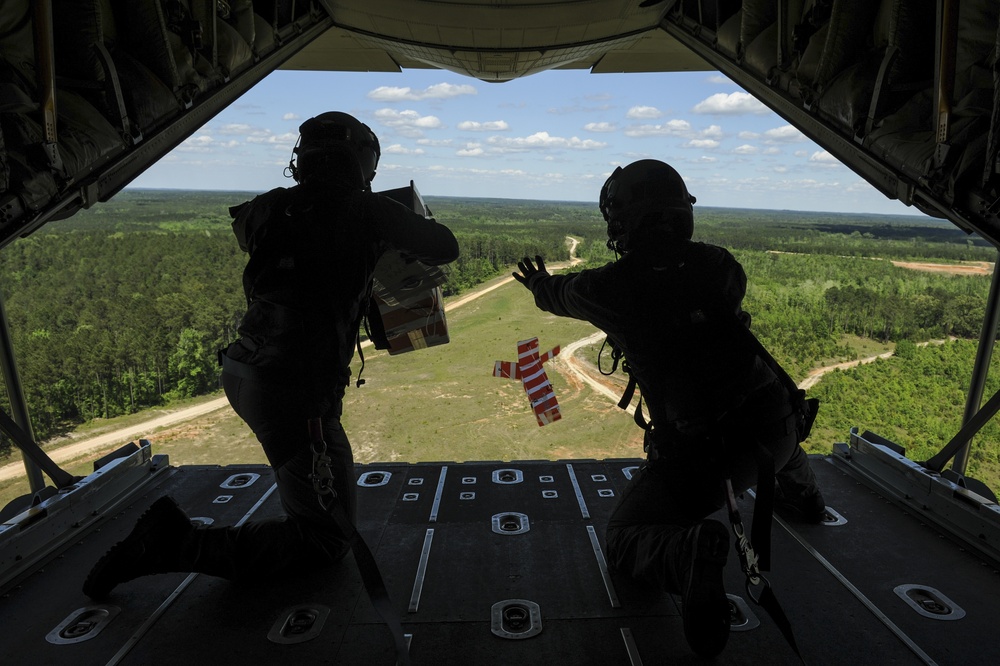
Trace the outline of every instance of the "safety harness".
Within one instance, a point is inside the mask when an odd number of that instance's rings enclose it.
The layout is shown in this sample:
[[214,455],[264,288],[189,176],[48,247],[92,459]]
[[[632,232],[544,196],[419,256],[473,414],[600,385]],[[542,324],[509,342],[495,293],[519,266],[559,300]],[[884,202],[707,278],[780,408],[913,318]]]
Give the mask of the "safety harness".
[[[758,444],[754,453],[758,469],[756,505],[750,536],[747,535],[738,507],[730,473],[727,473],[723,482],[729,519],[735,539],[735,547],[746,581],[746,591],[751,600],[767,612],[801,662],[802,657],[794,637],[791,625],[775,595],[768,580],[760,571],[770,571],[771,526],[774,502],[775,468],[773,458],[768,450]],[[737,337],[746,348],[764,361],[784,384],[795,405],[792,413],[776,425],[782,436],[796,430],[799,443],[807,438],[819,405],[818,399],[805,399],[805,392],[798,388],[787,373],[753,334],[745,323],[733,314],[731,326],[738,332]],[[601,367],[599,351],[598,367],[601,374],[610,375],[620,366],[629,379],[617,407],[627,409],[633,399],[637,382],[622,351],[611,342],[612,369],[606,373]],[[641,394],[633,416],[635,423],[645,431],[644,448],[648,460],[655,460],[659,455],[652,436],[653,424],[647,421],[642,412],[642,398]],[[723,447],[725,438],[719,438]]]

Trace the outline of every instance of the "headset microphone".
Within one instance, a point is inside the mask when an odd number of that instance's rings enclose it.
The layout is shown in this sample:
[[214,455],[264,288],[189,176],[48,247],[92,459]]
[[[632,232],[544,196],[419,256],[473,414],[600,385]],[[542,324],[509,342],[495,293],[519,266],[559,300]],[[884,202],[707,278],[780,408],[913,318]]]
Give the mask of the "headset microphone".
[[295,145],[293,147],[292,152],[288,166],[283,170],[283,174],[286,178],[291,177],[298,183],[298,169],[295,163],[295,158],[297,149],[301,141],[301,133],[296,141]]

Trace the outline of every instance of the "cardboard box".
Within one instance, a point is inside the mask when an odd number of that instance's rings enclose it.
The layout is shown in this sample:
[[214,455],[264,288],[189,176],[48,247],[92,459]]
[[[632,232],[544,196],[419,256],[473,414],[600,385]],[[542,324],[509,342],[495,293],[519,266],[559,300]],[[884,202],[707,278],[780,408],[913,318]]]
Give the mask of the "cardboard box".
[[448,343],[450,341],[443,303],[443,294],[440,287],[434,287],[395,305],[389,305],[378,299],[379,308],[389,345],[389,354],[393,355]]
[[[447,279],[444,270],[438,266],[428,266],[418,261],[406,258],[396,251],[389,251],[382,256],[375,268],[373,290],[389,346],[389,354],[393,355],[437,345],[445,344],[450,341],[443,303],[443,295],[440,285]],[[409,187],[379,193],[404,204],[426,217],[430,217],[431,213],[411,180]]]

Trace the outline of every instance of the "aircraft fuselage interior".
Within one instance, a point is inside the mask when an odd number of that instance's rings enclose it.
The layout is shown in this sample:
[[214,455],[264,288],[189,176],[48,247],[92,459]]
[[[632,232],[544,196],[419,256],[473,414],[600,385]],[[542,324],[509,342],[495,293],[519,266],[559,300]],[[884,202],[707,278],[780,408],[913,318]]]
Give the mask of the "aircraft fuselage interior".
[[[275,69],[373,73],[438,68],[497,84],[549,70],[588,70],[595,75],[718,70],[887,196],[1000,246],[1000,4],[995,0],[62,0],[4,0],[0,7],[0,250],[47,224],[103,204]],[[4,512],[0,535],[0,652],[16,664],[125,663],[394,663],[393,646],[353,569],[252,592],[192,574],[157,577],[104,604],[93,604],[78,589],[85,571],[157,496],[169,491],[209,522],[225,524],[280,510],[268,467],[174,467],[145,439],[107,456],[82,480],[61,470],[35,442],[0,298],[0,359],[11,410],[0,415],[0,429],[23,451],[29,495]],[[414,664],[611,664],[690,663],[676,604],[609,573],[602,551],[603,524],[640,459],[359,465],[360,531],[373,548],[402,620]],[[902,448],[859,425],[812,463],[830,495],[828,520],[821,526],[779,524],[773,550],[788,553],[769,577],[789,613],[807,663],[1000,663],[1000,643],[994,638],[1000,601],[1000,514],[994,491],[965,474],[970,440],[1000,409],[1000,395],[985,396],[986,379],[1000,319],[1000,280],[995,271],[970,384],[964,425],[931,461],[910,461]],[[726,569],[734,635],[720,663],[798,663],[785,638],[759,606],[737,566]],[[753,514],[753,493],[739,499],[747,515]]]

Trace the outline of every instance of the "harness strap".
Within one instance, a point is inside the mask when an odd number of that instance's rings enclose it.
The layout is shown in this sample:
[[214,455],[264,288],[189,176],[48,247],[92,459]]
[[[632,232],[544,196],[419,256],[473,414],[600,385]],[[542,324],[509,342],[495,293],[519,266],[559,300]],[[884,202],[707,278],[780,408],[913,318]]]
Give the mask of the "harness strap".
[[616,406],[622,409],[627,409],[633,398],[637,383],[634,377],[630,374],[628,374],[628,382],[623,394]]
[[[633,399],[637,383],[633,375],[627,374],[629,379],[623,395],[616,405],[623,410],[627,409]],[[652,430],[652,424],[647,421],[644,416],[642,410],[642,405],[643,399],[640,393],[640,398],[633,415],[634,423],[648,433]],[[623,366],[623,370],[628,371]]]
[[322,428],[321,419],[309,419],[308,425],[313,449],[313,474],[311,475],[320,505],[333,519],[340,531],[347,537],[358,567],[366,591],[373,606],[392,633],[399,666],[410,666],[409,653],[401,623],[390,597],[377,563],[369,547],[347,516],[341,503],[337,501],[337,495],[332,486],[333,477],[329,458],[326,454],[326,446],[322,438]]
[[759,566],[763,571],[770,571],[771,532],[775,490],[775,468],[773,456],[766,448],[758,444],[755,453],[758,470],[756,498],[754,515],[751,527],[751,542],[758,545]]
[[4,410],[0,408],[0,428],[20,449],[24,455],[48,475],[59,489],[67,488],[78,481],[81,477],[71,475],[58,466],[33,439],[30,435],[15,422]]
[[800,663],[805,663],[800,651],[795,640],[791,624],[783,610],[770,585],[766,585],[756,600],[751,594],[751,599],[765,610],[772,619],[796,655],[799,659]]
[[[767,578],[760,573],[759,558],[753,548],[751,540],[747,539],[737,503],[731,479],[727,478],[723,481],[730,521],[736,540],[735,547],[746,578],[746,592],[753,602],[764,609],[772,619],[800,661],[805,663],[795,640],[791,624],[776,597]],[[753,590],[758,585],[761,589],[755,597]],[[770,523],[770,514],[768,514],[768,523]]]
[[391,632],[394,641],[398,666],[410,666],[409,652],[400,620],[388,592],[374,556],[364,540],[347,518],[340,503],[335,501],[328,510],[340,529],[347,535],[367,593],[374,607]]

